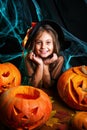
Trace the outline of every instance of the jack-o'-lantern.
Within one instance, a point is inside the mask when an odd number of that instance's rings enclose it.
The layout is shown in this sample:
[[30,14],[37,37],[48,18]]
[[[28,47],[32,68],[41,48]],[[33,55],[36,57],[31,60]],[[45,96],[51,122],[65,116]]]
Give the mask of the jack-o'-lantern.
[[11,88],[2,94],[0,98],[0,119],[5,125],[9,126],[13,129],[20,129],[22,130],[27,129],[31,130],[38,127],[42,126],[48,119],[50,115],[52,109],[52,105],[49,97],[44,91],[38,88],[36,88],[29,86],[22,86],[22,85],[20,86]]
[[21,84],[21,74],[18,68],[13,64],[9,62],[5,62],[7,63],[1,63],[0,66],[0,94],[1,94],[5,91],[11,87],[16,86]]
[[78,130],[87,130],[87,112],[81,111],[83,112],[77,112],[74,116],[71,122],[72,122],[72,125],[73,129]]
[[87,66],[76,66],[78,67],[73,67],[65,71],[60,77],[57,84],[58,92],[63,101],[69,106],[74,109],[79,110],[87,110]]

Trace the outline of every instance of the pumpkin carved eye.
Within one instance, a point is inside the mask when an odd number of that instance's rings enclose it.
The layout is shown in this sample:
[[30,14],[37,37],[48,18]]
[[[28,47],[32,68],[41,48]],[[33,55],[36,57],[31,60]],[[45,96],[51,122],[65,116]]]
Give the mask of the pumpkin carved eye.
[[4,77],[8,77],[10,74],[10,72],[5,72],[7,73],[3,73],[2,76]]
[[20,116],[22,121],[24,121],[28,120],[28,117],[25,115],[24,115],[22,111],[15,106],[14,105],[14,109],[13,107],[14,111],[13,109],[15,116]]
[[13,107],[15,115],[17,115],[23,112],[20,110],[15,106],[14,105],[14,109]]
[[35,116],[38,110],[38,107],[34,108],[31,110],[32,115],[33,113]]
[[[78,103],[79,101],[79,96],[73,86],[72,80],[70,80],[70,84],[72,93],[74,95],[75,99],[75,101],[76,99]],[[68,89],[68,86],[67,87]]]

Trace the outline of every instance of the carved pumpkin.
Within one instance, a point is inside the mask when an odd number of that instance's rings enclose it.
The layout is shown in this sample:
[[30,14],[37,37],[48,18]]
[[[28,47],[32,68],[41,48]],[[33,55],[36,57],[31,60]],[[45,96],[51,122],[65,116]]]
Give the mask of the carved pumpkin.
[[73,129],[78,130],[87,130],[87,112],[77,112],[73,118],[72,121],[72,125]]
[[52,105],[49,97],[45,92],[37,88],[36,88],[29,86],[19,86],[17,87],[11,88],[2,94],[0,98],[0,119],[4,124],[16,129],[20,129],[22,130],[27,129],[31,130],[44,124],[48,119],[50,115],[52,109]]
[[21,74],[17,67],[11,63],[9,62],[5,62],[7,63],[1,63],[0,66],[0,94],[1,94],[5,91],[11,87],[20,85],[21,83]]
[[60,96],[65,103],[72,108],[73,108],[77,110],[87,110],[87,66],[76,66],[78,67],[73,67],[65,71],[60,77],[57,84],[58,92]]

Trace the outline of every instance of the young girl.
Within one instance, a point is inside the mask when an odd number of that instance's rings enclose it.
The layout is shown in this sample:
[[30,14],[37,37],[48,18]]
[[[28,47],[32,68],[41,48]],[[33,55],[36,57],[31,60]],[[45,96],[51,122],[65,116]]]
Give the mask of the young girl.
[[[28,41],[27,40],[26,48],[28,49],[28,53],[25,59],[25,63],[27,68],[27,72],[29,77],[29,84],[36,87],[45,87],[47,88],[53,86],[56,80],[57,80],[61,73],[61,71],[63,64],[64,60],[63,56],[61,56],[59,52],[60,52],[60,42],[61,41],[63,40],[62,31],[59,26],[54,22],[50,21],[44,21],[36,24],[36,25],[31,31],[30,37]],[[58,34],[59,31],[59,36]],[[56,26],[54,25],[56,24]],[[60,39],[60,41],[58,40]]]

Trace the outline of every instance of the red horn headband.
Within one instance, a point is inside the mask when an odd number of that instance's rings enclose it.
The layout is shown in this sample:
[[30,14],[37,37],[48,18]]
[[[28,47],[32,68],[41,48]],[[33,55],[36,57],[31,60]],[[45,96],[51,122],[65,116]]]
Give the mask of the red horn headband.
[[23,40],[22,45],[25,49],[25,46],[29,38],[29,36],[32,30],[36,25],[37,23],[36,22],[32,22],[31,25],[32,26],[28,29],[26,34]]

